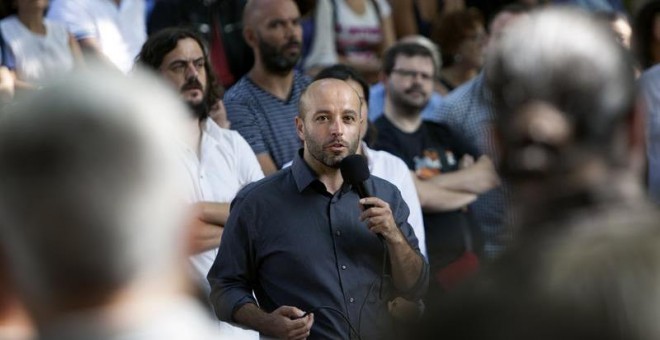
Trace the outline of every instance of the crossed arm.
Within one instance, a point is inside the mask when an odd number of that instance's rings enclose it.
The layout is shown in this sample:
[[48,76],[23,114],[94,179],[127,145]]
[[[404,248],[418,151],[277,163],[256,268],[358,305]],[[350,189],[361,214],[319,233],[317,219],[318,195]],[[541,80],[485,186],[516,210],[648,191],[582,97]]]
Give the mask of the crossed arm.
[[453,210],[461,208],[471,203],[477,199],[478,195],[497,187],[500,183],[493,164],[489,157],[484,155],[475,162],[468,156],[462,160],[462,169],[454,172],[437,175],[429,179],[420,179],[414,172],[410,173],[413,177],[420,201],[423,210],[427,212],[440,212]]
[[199,202],[194,204],[195,218],[192,224],[192,236],[191,253],[196,254],[219,247],[221,239],[229,214],[230,203],[206,202]]

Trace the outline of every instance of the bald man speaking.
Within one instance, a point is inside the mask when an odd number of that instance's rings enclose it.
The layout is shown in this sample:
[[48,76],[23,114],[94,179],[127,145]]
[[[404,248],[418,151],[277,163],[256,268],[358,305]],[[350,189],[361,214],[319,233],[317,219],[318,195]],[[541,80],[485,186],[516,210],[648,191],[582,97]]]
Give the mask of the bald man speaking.
[[395,186],[373,175],[363,184],[374,197],[359,198],[357,187],[344,182],[338,166],[344,158],[355,153],[359,142],[360,128],[365,122],[361,114],[361,102],[356,92],[344,80],[322,79],[311,84],[301,96],[296,124],[297,133],[304,146],[296,155],[291,166],[245,188],[235,197],[218,256],[208,276],[212,289],[211,300],[220,319],[235,322],[254,329],[265,335],[288,339],[319,338],[339,338],[384,339],[397,337],[398,331],[387,309],[387,302],[398,296],[416,300],[423,294],[428,282],[428,265],[420,254],[416,237],[407,221],[408,209]]

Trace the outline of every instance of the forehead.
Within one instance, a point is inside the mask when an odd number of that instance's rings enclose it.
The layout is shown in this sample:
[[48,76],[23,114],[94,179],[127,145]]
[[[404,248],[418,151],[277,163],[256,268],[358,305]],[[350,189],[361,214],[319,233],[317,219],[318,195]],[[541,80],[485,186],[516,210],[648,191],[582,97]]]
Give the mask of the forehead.
[[345,110],[349,109],[358,111],[360,106],[360,100],[358,97],[358,93],[347,83],[341,80],[337,80],[330,83],[325,83],[310,89],[309,98],[309,108],[312,112],[330,110],[336,109]]
[[182,59],[187,60],[192,60],[205,57],[201,46],[197,42],[197,41],[191,38],[185,38],[178,41],[176,47],[168,53],[167,53],[163,59],[163,63],[165,64],[173,61]]
[[348,79],[347,81],[346,79],[346,83],[357,92],[357,95],[362,98],[366,97],[362,86],[356,81],[352,79]]
[[267,0],[260,4],[256,18],[257,20],[257,24],[266,24],[270,21],[275,20],[289,19],[296,18],[300,16],[299,10],[294,2],[289,0]]
[[434,65],[431,57],[425,56],[409,56],[401,54],[395,58],[394,68],[404,68],[407,70],[412,70],[422,72],[433,73],[434,69]]

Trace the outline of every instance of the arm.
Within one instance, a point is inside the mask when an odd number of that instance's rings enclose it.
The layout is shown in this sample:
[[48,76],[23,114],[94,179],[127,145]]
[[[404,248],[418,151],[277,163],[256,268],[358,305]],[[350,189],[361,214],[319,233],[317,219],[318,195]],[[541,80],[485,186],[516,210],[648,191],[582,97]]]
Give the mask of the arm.
[[191,253],[196,254],[219,247],[223,233],[229,214],[229,203],[203,202],[199,202],[194,205],[197,217],[194,220],[191,226],[192,239],[191,242]]
[[417,26],[415,22],[413,8],[414,4],[413,3],[414,0],[396,0],[390,2],[392,7],[392,11],[398,14],[393,17],[393,23],[397,38],[401,38],[410,35],[414,35],[418,34]]
[[361,221],[367,221],[368,228],[373,232],[382,235],[388,247],[394,285],[399,291],[406,292],[411,290],[417,286],[424,273],[425,263],[420,254],[414,250],[400,229],[395,221],[389,204],[381,199],[374,197],[368,197],[360,200],[360,204],[373,206],[364,210],[360,217]]
[[381,20],[381,26],[383,33],[383,40],[381,44],[380,59],[382,60],[387,50],[395,43],[396,39],[396,35],[393,20],[391,15],[387,15],[389,16],[384,16]]
[[69,35],[69,47],[71,51],[74,61],[75,65],[83,65],[84,63],[81,47],[80,46],[76,39],[71,35]]
[[458,171],[437,175],[427,181],[442,188],[455,191],[465,192],[478,195],[488,191],[500,185],[500,180],[496,173],[494,165],[488,156],[483,155],[472,165]]
[[13,99],[15,91],[14,78],[11,71],[5,66],[0,66],[0,100],[5,103],[9,102]]
[[277,167],[271,157],[270,154],[266,153],[262,153],[257,155],[257,159],[260,165],[263,172],[266,176],[271,174],[277,171]]
[[84,57],[90,57],[108,64],[115,66],[104,54],[98,41],[98,33],[96,27],[85,2],[79,1],[53,1],[47,15],[48,19],[65,24],[68,32],[72,35],[77,42]]
[[257,160],[264,174],[268,175],[278,170],[277,166],[270,155],[267,148],[261,132],[260,126],[257,120],[256,115],[263,109],[257,105],[252,98],[245,98],[241,95],[239,96],[229,96],[224,102],[228,119],[232,122],[232,128],[238,132],[252,149],[252,153],[256,154]]
[[[441,186],[435,185],[429,180],[425,180],[419,179],[415,173],[411,172],[419,198],[420,204],[424,212],[441,212],[455,210],[463,207],[471,203],[476,200],[477,195],[475,194],[448,189]],[[439,175],[434,177],[438,177],[444,175]]]
[[318,0],[314,12],[314,36],[312,40],[312,45],[308,55],[302,63],[307,74],[315,74],[323,68],[330,65],[336,64],[338,60],[336,49],[336,44],[334,36],[334,29],[332,20],[333,16],[333,9],[329,0]]
[[296,307],[286,306],[280,307],[271,313],[267,313],[259,308],[258,306],[252,303],[247,303],[238,308],[234,314],[234,319],[239,323],[256,330],[261,334],[282,339],[304,339],[308,337],[315,318],[311,313],[303,317],[305,313]]
[[114,65],[110,59],[104,54],[98,41],[95,37],[86,37],[88,38],[79,39],[78,43],[81,49],[83,56],[87,57],[87,58],[95,60],[99,60],[104,63],[110,65]]

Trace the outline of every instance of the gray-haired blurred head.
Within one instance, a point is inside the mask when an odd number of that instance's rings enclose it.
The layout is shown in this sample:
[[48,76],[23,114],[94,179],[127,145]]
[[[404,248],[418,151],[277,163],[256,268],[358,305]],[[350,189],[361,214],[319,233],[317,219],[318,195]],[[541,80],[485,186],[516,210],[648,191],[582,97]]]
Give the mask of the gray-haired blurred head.
[[7,249],[13,271],[30,307],[64,309],[95,306],[128,283],[172,273],[175,261],[179,265],[183,254],[182,227],[186,214],[182,198],[183,169],[179,167],[177,151],[184,136],[186,110],[173,94],[156,81],[140,73],[129,79],[115,72],[99,69],[93,69],[56,82],[13,105],[0,119],[0,240]]
[[634,96],[634,75],[628,55],[612,37],[611,31],[591,15],[575,9],[565,8],[552,8],[538,11],[521,18],[505,29],[505,33],[500,36],[487,60],[486,71],[487,80],[492,91],[498,117],[498,127],[504,154],[502,164],[504,172],[517,176],[524,174],[562,173],[577,166],[583,161],[582,154],[597,155],[610,162],[616,159],[614,135],[633,108]]

